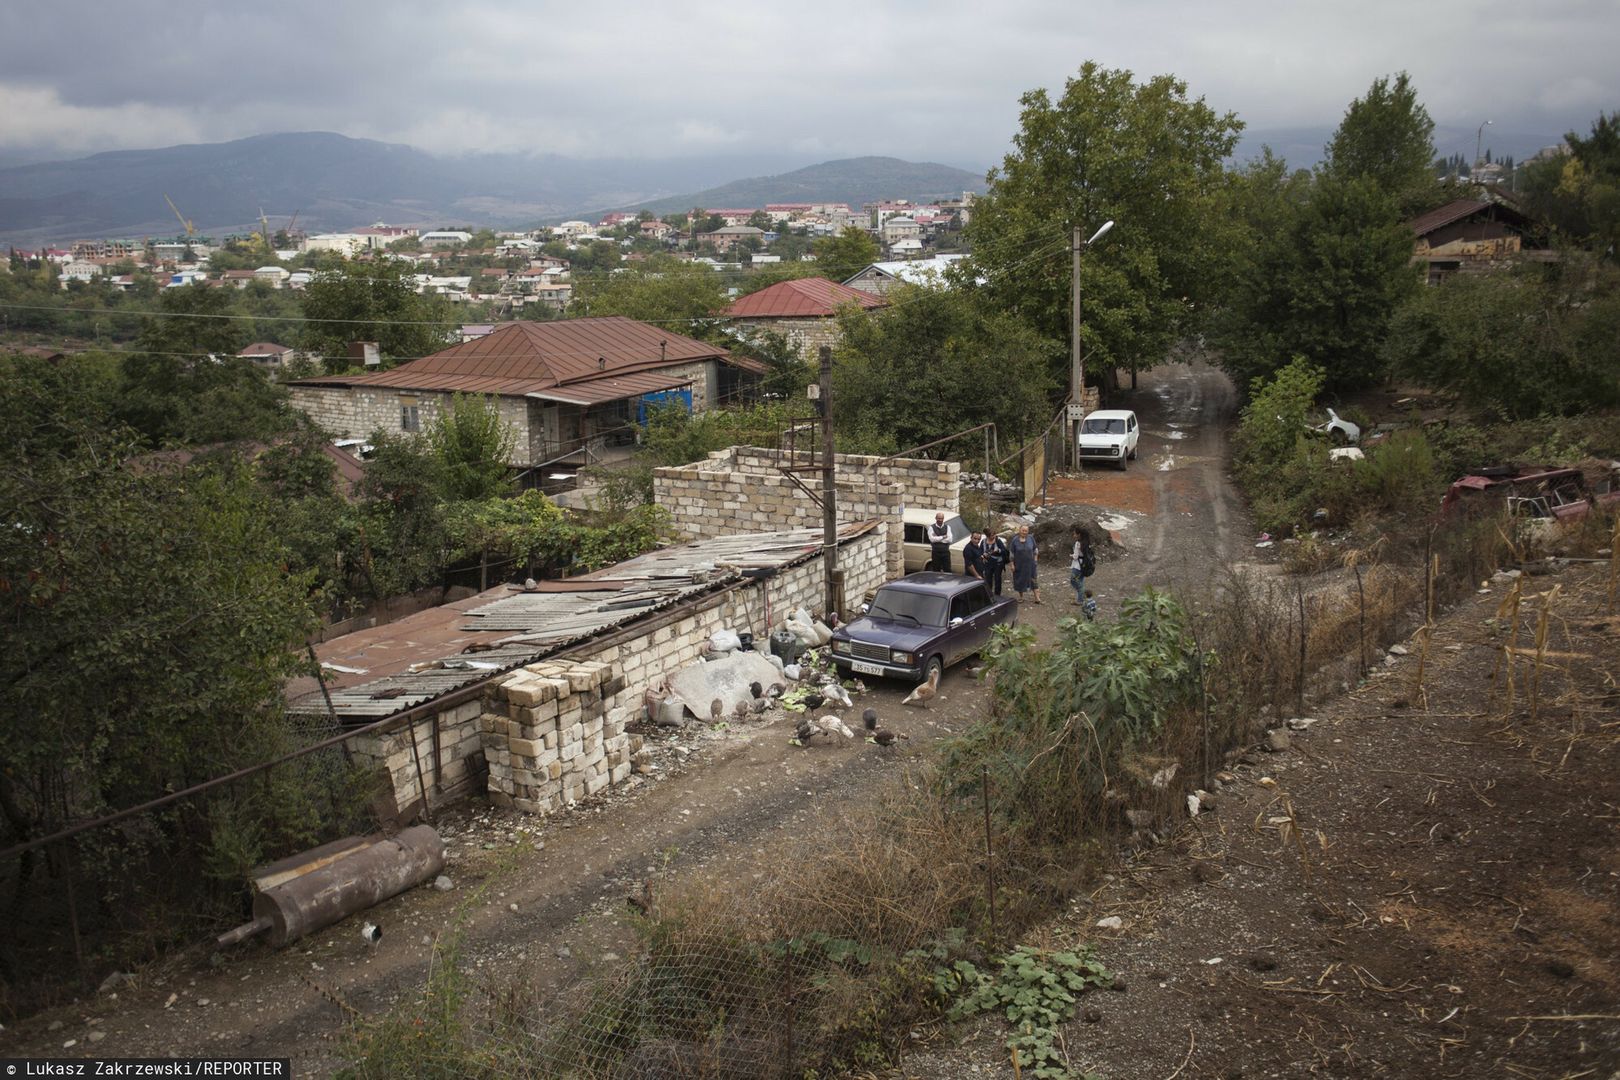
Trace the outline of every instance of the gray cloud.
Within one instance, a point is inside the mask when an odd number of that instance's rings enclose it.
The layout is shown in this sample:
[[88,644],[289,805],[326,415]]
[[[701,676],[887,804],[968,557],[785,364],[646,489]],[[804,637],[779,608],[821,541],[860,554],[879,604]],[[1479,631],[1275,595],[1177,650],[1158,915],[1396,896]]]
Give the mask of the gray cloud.
[[826,157],[877,152],[977,166],[1000,158],[1016,126],[1019,94],[1038,85],[1058,89],[1086,58],[1146,75],[1173,72],[1217,109],[1235,111],[1253,129],[1330,128],[1376,75],[1409,70],[1446,143],[1490,117],[1494,132],[1552,137],[1620,107],[1620,67],[1613,63],[1620,8],[1610,0],[1363,0],[1359,3],[1178,0],[855,2],[836,0],[813,5],[624,2],[616,5],[479,1],[342,3],[289,0],[257,6],[181,0],[146,4],[12,2],[0,9],[0,150],[88,151],[231,138],[268,131],[332,130],[446,151],[527,149],[581,156],[658,157],[741,151]]

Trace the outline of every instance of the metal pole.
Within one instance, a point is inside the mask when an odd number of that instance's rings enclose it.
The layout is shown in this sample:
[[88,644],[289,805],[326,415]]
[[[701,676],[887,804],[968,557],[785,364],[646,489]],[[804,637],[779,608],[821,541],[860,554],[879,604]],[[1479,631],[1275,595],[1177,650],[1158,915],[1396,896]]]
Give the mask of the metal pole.
[[988,765],[982,765],[981,770],[981,788],[985,828],[985,841],[990,938],[992,943],[997,939],[996,892],[995,870],[993,850],[990,805]]
[[[1081,332],[1081,255],[1083,244],[1082,230],[1077,225],[1072,232],[1072,277],[1071,288],[1072,314],[1071,383],[1069,401],[1075,404],[1084,404],[1084,377],[1082,359]],[[1071,455],[1074,463],[1079,465],[1079,455],[1073,421],[1066,420],[1064,425],[1069,449],[1065,453],[1065,459]]]
[[832,360],[830,346],[821,346],[819,350],[820,371],[819,376],[820,400],[823,442],[822,497],[824,534],[823,539],[823,556],[825,587],[825,615],[842,609],[842,598],[838,580],[837,545],[836,471],[832,409]]

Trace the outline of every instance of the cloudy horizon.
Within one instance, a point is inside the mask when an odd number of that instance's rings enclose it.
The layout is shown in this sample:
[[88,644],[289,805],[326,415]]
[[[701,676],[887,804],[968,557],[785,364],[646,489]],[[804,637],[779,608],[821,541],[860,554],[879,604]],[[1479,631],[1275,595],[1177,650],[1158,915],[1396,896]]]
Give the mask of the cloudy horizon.
[[582,158],[802,157],[807,160],[876,154],[976,167],[1000,161],[1018,124],[1018,96],[1038,86],[1057,92],[1086,59],[1148,77],[1171,72],[1217,111],[1234,111],[1252,132],[1329,130],[1376,77],[1407,70],[1438,128],[1437,151],[1470,153],[1478,123],[1500,137],[1552,140],[1620,107],[1620,67],[1611,60],[1620,32],[1620,5],[1604,0],[1549,0],[1534,8],[1499,0],[1340,4],[1108,0],[1082,5],[1010,0],[992,15],[962,2],[859,4],[838,1],[816,7],[625,4],[614,10],[473,0],[450,8],[413,0],[381,7],[288,0],[272,9],[222,8],[198,2],[124,6],[28,1],[0,9],[0,154],[38,158],[231,139],[272,132],[321,130],[410,145],[438,153],[528,151]]

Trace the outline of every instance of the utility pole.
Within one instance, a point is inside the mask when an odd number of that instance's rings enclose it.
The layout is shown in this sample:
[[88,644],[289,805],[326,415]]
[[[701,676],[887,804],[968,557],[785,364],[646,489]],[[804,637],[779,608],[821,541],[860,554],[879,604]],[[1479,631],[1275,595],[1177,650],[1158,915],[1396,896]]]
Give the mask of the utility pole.
[[[1081,339],[1081,255],[1083,244],[1082,230],[1077,225],[1072,232],[1072,272],[1071,285],[1072,319],[1071,378],[1069,402],[1073,406],[1082,406],[1084,401],[1084,380]],[[1067,436],[1068,453],[1077,467],[1080,463],[1077,441],[1078,408],[1071,408],[1064,426]]]
[[843,611],[842,573],[837,565],[837,526],[836,475],[832,407],[832,360],[830,346],[821,346],[819,350],[819,405],[821,417],[823,457],[822,470],[823,554],[825,589],[825,614]]

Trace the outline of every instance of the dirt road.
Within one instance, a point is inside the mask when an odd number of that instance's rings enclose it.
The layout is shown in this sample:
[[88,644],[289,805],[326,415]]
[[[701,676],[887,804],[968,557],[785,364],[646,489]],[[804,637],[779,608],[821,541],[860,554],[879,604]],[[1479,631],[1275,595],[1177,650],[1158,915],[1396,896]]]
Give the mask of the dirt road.
[[[360,940],[356,918],[276,954],[251,944],[224,957],[200,957],[147,971],[116,994],[40,1014],[0,1036],[0,1052],[37,1054],[289,1056],[300,1075],[326,1075],[342,1062],[343,1025],[350,1011],[373,1016],[423,984],[433,936],[461,924],[461,961],[474,976],[494,986],[516,978],[537,982],[543,995],[618,957],[628,943],[624,900],[644,879],[708,873],[741,889],[769,870],[772,843],[797,837],[827,810],[874,797],[906,759],[967,722],[983,705],[983,688],[963,672],[952,670],[933,709],[923,713],[898,706],[907,687],[876,685],[856,706],[874,705],[887,725],[912,736],[898,755],[861,742],[801,749],[788,745],[793,719],[778,713],[765,722],[667,737],[657,742],[658,771],[633,792],[541,821],[478,807],[442,816],[437,823],[451,843],[451,892],[421,888],[367,913],[384,931],[375,949]],[[1138,460],[1124,473],[1095,470],[1053,486],[1052,502],[1086,503],[1110,515],[1125,553],[1101,567],[1095,581],[1106,607],[1146,584],[1195,584],[1217,562],[1230,557],[1242,510],[1223,474],[1224,433],[1234,398],[1225,377],[1204,366],[1173,365],[1147,373],[1122,405],[1137,409],[1144,426]],[[1023,618],[1045,638],[1067,613],[1066,551],[1046,551],[1041,573],[1046,604],[1025,606]]]

